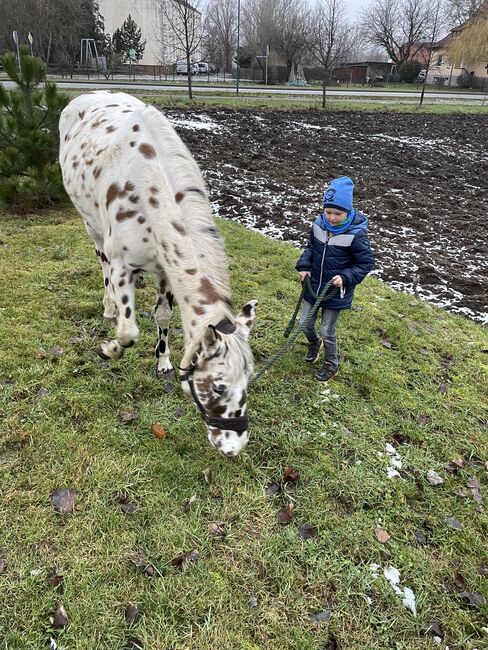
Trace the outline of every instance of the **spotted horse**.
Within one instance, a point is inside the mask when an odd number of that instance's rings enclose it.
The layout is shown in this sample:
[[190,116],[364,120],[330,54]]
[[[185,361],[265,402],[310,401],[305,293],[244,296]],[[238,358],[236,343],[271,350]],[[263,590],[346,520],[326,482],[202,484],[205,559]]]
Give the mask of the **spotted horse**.
[[253,358],[247,341],[255,318],[257,300],[247,303],[237,316],[233,316],[227,259],[222,239],[214,224],[204,182],[198,166],[170,123],[158,110],[126,94],[102,91],[82,95],[72,100],[62,113],[60,121],[60,160],[65,188],[84,220],[86,228],[94,243],[104,276],[104,317],[116,322],[116,338],[102,343],[100,352],[105,358],[116,359],[139,339],[135,307],[135,279],[140,272],[156,275],[158,295],[154,313],[158,335],[156,350],[158,377],[169,377],[174,373],[170,358],[168,332],[175,297],[180,310],[185,339],[180,378],[185,393],[194,401],[206,424],[210,443],[227,457],[236,456],[248,443],[247,385],[253,374]]

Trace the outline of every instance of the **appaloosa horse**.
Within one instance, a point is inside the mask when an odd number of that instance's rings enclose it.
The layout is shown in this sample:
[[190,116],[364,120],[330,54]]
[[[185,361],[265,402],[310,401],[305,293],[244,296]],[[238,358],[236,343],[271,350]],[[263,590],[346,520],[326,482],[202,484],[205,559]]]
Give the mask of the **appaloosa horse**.
[[62,113],[60,123],[60,160],[65,188],[82,217],[95,246],[103,271],[105,290],[104,317],[116,320],[116,339],[102,343],[100,352],[106,358],[119,358],[139,337],[135,308],[135,277],[141,270],[157,277],[158,295],[154,315],[158,330],[156,351],[158,376],[168,376],[174,372],[169,358],[168,333],[174,295],[180,308],[185,340],[180,379],[187,395],[192,398],[206,423],[211,444],[226,456],[236,456],[248,442],[247,386],[253,372],[253,357],[247,342],[255,317],[256,300],[249,302],[235,318],[232,313],[227,262],[223,242],[214,224],[201,172],[188,150],[166,118],[154,108],[129,95],[102,91],[82,95],[72,100]]

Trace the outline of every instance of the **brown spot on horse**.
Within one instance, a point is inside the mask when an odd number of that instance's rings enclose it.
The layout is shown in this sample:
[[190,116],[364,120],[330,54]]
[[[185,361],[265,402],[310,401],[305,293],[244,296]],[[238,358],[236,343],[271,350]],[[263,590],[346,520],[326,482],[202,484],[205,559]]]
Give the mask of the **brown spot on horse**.
[[139,150],[145,158],[150,159],[154,158],[156,156],[156,152],[153,146],[149,144],[145,143],[143,143],[139,146]]

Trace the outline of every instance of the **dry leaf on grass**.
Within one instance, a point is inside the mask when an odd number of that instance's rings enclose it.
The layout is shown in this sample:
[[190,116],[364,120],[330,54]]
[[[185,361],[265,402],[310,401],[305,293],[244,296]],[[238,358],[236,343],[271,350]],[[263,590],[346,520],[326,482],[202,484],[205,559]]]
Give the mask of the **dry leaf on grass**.
[[227,532],[225,526],[223,522],[210,522],[207,527],[208,531],[210,534],[215,536],[219,536],[223,538],[226,536]]
[[136,637],[132,636],[127,639],[125,646],[124,644],[124,646],[123,650],[144,650],[143,647],[143,642],[139,639]]
[[387,542],[391,537],[391,535],[385,530],[380,528],[376,528],[375,530],[375,534],[376,538],[379,542],[383,544]]
[[184,504],[184,512],[188,512],[196,501],[197,497],[196,495],[192,495],[188,501]]
[[154,568],[152,564],[148,561],[143,551],[140,550],[128,558],[130,562],[136,566],[136,567],[141,568],[146,576],[151,577],[154,575]]
[[299,526],[298,530],[298,534],[301,539],[305,540],[315,538],[319,535],[318,534],[317,529],[313,526],[306,523]]
[[138,507],[136,503],[133,502],[127,497],[122,496],[118,498],[118,502],[121,509],[125,514],[131,515],[135,513]]
[[119,416],[119,420],[123,423],[129,423],[137,419],[138,418],[138,414],[136,412],[124,411],[122,412],[121,412]]
[[64,591],[63,576],[57,574],[56,570],[52,569],[48,573],[46,577],[47,582],[49,586],[53,587],[57,592],[62,594]]
[[66,611],[64,607],[61,603],[58,603],[54,612],[53,619],[53,627],[58,628],[62,628],[68,625],[69,621]]
[[199,559],[200,555],[197,549],[193,549],[177,556],[171,560],[171,564],[176,567],[183,573],[188,567],[190,565],[194,563]]
[[137,605],[130,603],[125,607],[125,621],[128,626],[130,626],[140,617],[141,613]]
[[166,437],[167,433],[163,426],[158,423],[154,423],[151,427],[151,431],[154,436],[159,439],[163,439]]
[[277,519],[278,523],[282,525],[286,525],[290,523],[292,519],[292,515],[294,507],[293,503],[290,502],[288,505],[283,508],[278,512]]
[[462,524],[457,518],[453,517],[449,517],[445,520],[447,524],[447,525],[454,529],[460,529],[464,526]]
[[281,491],[281,487],[279,483],[275,482],[273,482],[265,488],[265,495],[268,496],[278,493]]
[[430,484],[434,486],[441,485],[444,483],[444,479],[436,472],[433,470],[429,470],[427,473],[427,479]]
[[284,471],[283,479],[284,483],[296,483],[300,480],[300,475],[298,470],[292,467],[286,467]]
[[441,627],[439,622],[435,620],[427,620],[422,626],[422,631],[425,633],[430,633],[435,636],[439,637],[442,640],[444,637],[444,633]]
[[51,501],[55,511],[60,514],[68,514],[74,512],[75,503],[77,499],[77,493],[75,489],[62,488],[54,490],[51,495]]
[[0,558],[0,575],[3,573],[6,567],[6,561],[4,558]]
[[485,604],[485,599],[483,595],[477,592],[462,591],[459,594],[462,599],[471,607],[479,608],[481,606]]
[[426,535],[421,531],[417,530],[414,534],[416,539],[419,544],[423,545],[427,545],[428,541]]
[[202,471],[202,473],[204,477],[205,482],[208,484],[211,482],[211,470],[210,468],[206,468],[206,469]]

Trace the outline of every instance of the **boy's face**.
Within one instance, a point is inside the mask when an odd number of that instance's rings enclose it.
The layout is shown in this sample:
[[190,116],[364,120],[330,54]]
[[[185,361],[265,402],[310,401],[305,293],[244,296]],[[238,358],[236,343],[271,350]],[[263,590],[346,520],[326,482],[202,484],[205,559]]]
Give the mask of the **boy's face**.
[[347,219],[348,212],[342,211],[335,208],[325,207],[324,212],[329,223],[334,226],[339,225]]

